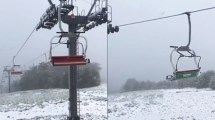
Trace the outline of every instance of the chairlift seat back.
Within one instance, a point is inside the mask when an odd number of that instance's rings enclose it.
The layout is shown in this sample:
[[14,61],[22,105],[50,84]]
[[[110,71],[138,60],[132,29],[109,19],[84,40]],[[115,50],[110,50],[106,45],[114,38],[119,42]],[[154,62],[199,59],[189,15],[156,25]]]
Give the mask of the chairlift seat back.
[[51,58],[51,62],[53,66],[61,66],[76,65],[86,65],[87,63],[87,61],[84,56],[80,55],[76,56],[52,56]]
[[182,79],[186,78],[197,77],[200,70],[201,69],[196,69],[192,70],[180,71],[175,72],[175,78],[178,79]]
[[12,70],[11,75],[22,75],[24,73],[21,71],[13,71]]

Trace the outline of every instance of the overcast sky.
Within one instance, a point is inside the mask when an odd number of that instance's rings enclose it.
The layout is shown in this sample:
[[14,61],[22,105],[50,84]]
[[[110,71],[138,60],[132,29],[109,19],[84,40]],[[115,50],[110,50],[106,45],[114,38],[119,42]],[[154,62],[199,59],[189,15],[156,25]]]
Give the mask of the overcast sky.
[[[129,26],[121,27],[119,33],[111,34],[108,35],[108,68],[109,90],[116,90],[120,88],[128,78],[135,78],[138,80],[164,80],[165,76],[172,73],[172,69],[169,60],[169,56],[172,49],[169,48],[170,45],[186,45],[188,40],[188,29],[187,18],[185,15],[172,18]],[[39,21],[39,19],[44,12],[49,6],[47,0],[23,0],[21,1],[0,1],[1,6],[0,23],[1,38],[0,43],[0,71],[3,71],[3,67],[9,64],[11,60],[32,30]],[[160,1],[156,0],[108,0],[113,9],[113,25],[118,25],[131,22],[153,18],[161,17],[174,14],[215,6],[214,0],[164,0]],[[202,56],[202,61],[200,64],[202,68],[202,72],[213,69],[215,69],[215,57],[213,48],[215,47],[214,41],[215,35],[215,10],[211,10],[208,11],[191,14],[192,26],[192,42],[190,48],[196,51],[197,54]],[[57,25],[51,30],[41,29],[34,33],[24,48],[16,58],[15,63],[28,67],[46,60],[44,56],[32,62],[28,62],[49,50],[49,42],[52,36],[54,36],[59,29]],[[87,54],[91,61],[100,63],[102,68],[102,78],[106,80],[107,70],[107,42],[106,25],[102,25],[86,33],[85,35],[88,39],[89,47]],[[84,9],[88,12],[91,0],[78,0],[75,4],[79,6],[79,10]],[[181,61],[179,67],[185,69],[189,69],[195,67],[192,59],[186,59],[188,60]],[[65,46],[60,46],[53,51],[59,55],[67,55],[67,50]],[[54,0],[54,3],[59,4],[59,0]],[[67,25],[64,25],[64,29],[67,29]]]
[[[170,45],[182,46],[187,44],[188,40],[188,26],[187,15],[171,18],[129,26],[121,27],[119,33],[110,34],[108,37],[108,65],[109,91],[118,90],[125,81],[129,78],[135,78],[138,80],[151,80],[156,81],[161,80],[165,80],[166,75],[172,74],[172,68],[169,61],[169,58],[171,50]],[[156,0],[110,0],[109,3],[113,8],[113,25],[117,25],[148,19],[182,13],[188,11],[196,10],[215,6],[215,0],[164,0],[160,1]],[[215,70],[215,56],[213,48],[215,48],[215,33],[214,35],[215,27],[215,10],[208,11],[191,14],[192,28],[192,40],[190,48],[196,51],[196,54],[202,56],[202,61],[200,64],[202,68],[202,72],[209,70]],[[179,68],[184,69],[189,69],[196,68],[192,59],[185,59],[179,62]]]
[[[24,42],[25,40],[33,29],[38,23],[40,18],[45,11],[49,6],[48,0],[23,0],[19,1],[15,0],[11,1],[3,1],[1,0],[0,3],[2,5],[0,8],[0,27],[1,34],[0,45],[0,57],[1,55],[0,64],[0,71],[3,71],[3,67],[9,64],[13,57]],[[27,69],[29,66],[36,65],[40,62],[45,62],[45,56],[43,56],[34,61],[31,61],[36,58],[40,55],[49,50],[50,43],[49,45],[50,39],[60,30],[57,24],[52,30],[42,29],[38,31],[33,33],[32,37],[29,40],[26,45],[23,49],[18,55],[15,60],[15,64],[19,64],[23,66]],[[83,35],[88,38],[88,46],[87,57],[91,59],[91,62],[97,62],[101,64],[102,70],[102,79],[106,79],[107,72],[107,44],[106,23],[92,30],[87,32]],[[79,13],[83,8],[85,11],[87,13],[91,5],[91,0],[80,0],[73,3],[77,6],[79,6]],[[67,49],[65,45],[61,45],[63,46],[54,49],[53,54],[58,55],[67,55]],[[59,0],[52,0],[57,5],[59,5]],[[67,25],[63,25],[65,32],[68,28]]]

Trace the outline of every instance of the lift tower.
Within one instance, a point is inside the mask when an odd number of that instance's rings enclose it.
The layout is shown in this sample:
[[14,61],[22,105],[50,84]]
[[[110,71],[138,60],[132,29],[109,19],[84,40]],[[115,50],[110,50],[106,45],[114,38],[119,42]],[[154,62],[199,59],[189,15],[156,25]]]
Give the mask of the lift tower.
[[7,75],[8,79],[8,91],[10,94],[11,90],[11,85],[10,87],[11,81],[11,68],[8,67],[10,66],[5,66],[3,72],[5,72],[9,75]]
[[[57,23],[59,24],[60,32],[56,33],[60,33],[60,37],[68,37],[67,46],[69,50],[69,56],[65,57],[66,60],[62,60],[62,57],[57,60],[61,59],[61,65],[64,64],[64,65],[68,65],[68,63],[70,63],[69,68],[69,113],[68,120],[80,120],[80,116],[78,116],[77,105],[77,65],[80,65],[80,62],[74,63],[72,63],[72,61],[68,62],[70,59],[68,58],[74,58],[74,56],[77,56],[77,41],[79,37],[80,34],[84,34],[87,31],[95,27],[103,24],[108,22],[108,14],[112,14],[108,11],[107,0],[94,0],[91,6],[87,15],[83,14],[85,12],[78,13],[78,6],[74,6],[73,1],[74,0],[59,0],[61,5],[57,5],[60,7],[57,7],[53,4],[51,0],[47,0],[50,4],[50,6],[43,15],[40,19],[40,21],[36,28],[37,30],[41,28],[50,29],[52,29]],[[68,32],[64,31],[61,25],[61,21],[62,22],[68,25]],[[74,10],[72,9],[77,9],[77,14],[72,13],[70,12]],[[64,62],[67,61],[65,64],[63,63],[62,62]]]

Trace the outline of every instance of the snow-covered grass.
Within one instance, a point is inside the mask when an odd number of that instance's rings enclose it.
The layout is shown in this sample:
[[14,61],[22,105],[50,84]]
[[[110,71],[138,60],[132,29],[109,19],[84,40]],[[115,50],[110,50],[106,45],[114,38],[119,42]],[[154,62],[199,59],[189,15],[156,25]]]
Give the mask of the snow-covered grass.
[[[47,90],[36,90],[20,92],[16,92],[8,94],[1,94],[0,97],[0,120],[64,120],[67,118],[68,112],[68,94],[69,94],[67,89],[51,89]],[[80,90],[80,98],[81,102],[80,104],[81,112],[80,110],[81,117],[82,119],[87,120],[106,120],[107,118],[107,88],[105,84],[102,85],[98,87],[89,88]]]
[[[109,102],[108,103],[109,107],[107,111],[107,92],[106,85],[104,84],[98,87],[89,88],[80,90],[81,100],[81,118],[85,120],[107,120],[107,113],[108,111],[108,120],[215,120],[215,92],[207,89],[196,90],[198,89],[184,89],[162,90],[157,90],[139,91],[131,92],[109,95],[108,98]],[[8,94],[0,94],[0,120],[66,120],[68,113],[68,90],[64,89],[52,89],[48,90],[36,90],[20,92],[16,92]]]
[[117,94],[109,95],[108,101],[109,99],[108,120],[215,120],[215,91],[208,90],[186,89],[176,89],[172,90],[159,90],[143,91],[139,91]]

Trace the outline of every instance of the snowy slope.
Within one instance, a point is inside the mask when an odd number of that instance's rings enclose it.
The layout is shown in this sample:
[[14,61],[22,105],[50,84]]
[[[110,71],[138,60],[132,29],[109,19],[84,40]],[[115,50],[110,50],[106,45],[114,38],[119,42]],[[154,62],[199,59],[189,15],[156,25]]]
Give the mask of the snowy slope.
[[109,95],[108,112],[108,119],[111,120],[215,120],[215,91],[205,90],[187,89],[183,89],[179,90],[175,89],[173,90],[160,90],[144,91],[140,91],[124,93],[119,94]]
[[[68,90],[64,89],[51,89],[49,90],[36,90],[21,92],[16,92],[8,94],[4,94],[0,95],[0,120],[55,120],[65,120],[68,114]],[[81,109],[80,114],[81,112],[81,117],[85,120],[106,120],[107,118],[107,92],[106,88],[107,88],[105,84],[102,85],[98,87],[89,88],[80,90]]]
[[[205,90],[187,89],[162,90],[142,91],[131,92],[111,95],[109,95],[108,103],[109,107],[108,112],[108,120],[215,120],[215,91]],[[49,90],[38,90],[21,92],[17,92],[8,94],[4,94],[0,95],[0,120],[65,120],[68,113],[68,90],[60,89],[53,89]],[[81,96],[81,117],[85,120],[107,120],[107,100],[106,85],[100,85],[102,86],[85,89],[80,90]]]

